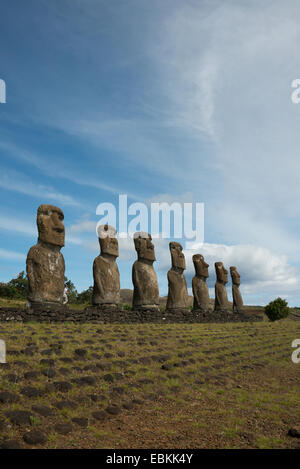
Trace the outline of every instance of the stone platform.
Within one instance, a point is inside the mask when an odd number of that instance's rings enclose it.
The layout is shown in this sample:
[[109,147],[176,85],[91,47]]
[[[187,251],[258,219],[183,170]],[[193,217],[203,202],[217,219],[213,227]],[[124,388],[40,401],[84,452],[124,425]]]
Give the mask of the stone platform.
[[253,322],[262,321],[263,317],[261,314],[233,313],[229,311],[215,312],[210,311],[206,312],[179,310],[175,312],[167,312],[148,310],[140,311],[124,310],[113,308],[99,308],[90,306],[82,310],[72,310],[67,307],[61,308],[59,310],[38,308],[32,309],[8,308],[0,308],[0,322],[14,321],[21,322],[35,321],[40,322],[75,322],[120,323],[215,323],[238,322]]

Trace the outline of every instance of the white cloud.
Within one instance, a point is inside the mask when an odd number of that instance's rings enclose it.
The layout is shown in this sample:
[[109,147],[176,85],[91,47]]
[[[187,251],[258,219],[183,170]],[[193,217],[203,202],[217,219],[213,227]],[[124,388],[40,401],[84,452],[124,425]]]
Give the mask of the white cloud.
[[1,216],[0,217],[0,230],[5,230],[23,234],[30,236],[36,236],[37,234],[37,230],[34,224],[30,223],[18,218],[13,217]]
[[[75,184],[80,185],[87,186],[102,190],[112,194],[124,193],[121,187],[116,187],[112,184],[100,182],[92,176],[74,171],[71,165],[60,155],[59,158],[53,156],[50,158],[43,155],[37,155],[34,151],[30,151],[19,147],[11,142],[0,141],[0,148],[8,152],[12,157],[36,168],[48,177],[50,176],[56,179],[58,178],[67,180]],[[139,195],[128,192],[126,194],[134,199],[139,200]],[[48,189],[50,195],[54,196],[56,193]],[[49,126],[54,123],[47,122]],[[38,119],[41,121],[42,117]],[[62,196],[63,199],[66,196]]]
[[185,252],[187,263],[187,276],[194,276],[194,270],[192,260],[192,255],[198,252],[202,254],[210,266],[209,270],[210,276],[210,286],[215,282],[215,274],[214,263],[221,260],[229,272],[229,266],[236,266],[241,276],[241,291],[246,295],[252,295],[266,299],[268,296],[272,300],[272,295],[281,296],[289,296],[293,293],[298,295],[300,287],[300,270],[289,264],[286,256],[276,254],[269,249],[253,245],[234,245],[230,246],[204,243],[203,245],[195,245],[193,250]]
[[88,220],[89,219],[84,219],[82,220],[77,222],[69,226],[69,230],[71,233],[75,233],[94,232],[96,235],[96,226],[97,222]]
[[0,249],[0,257],[1,259],[14,260],[25,260],[26,256],[23,254],[8,250],[2,249]]
[[36,197],[40,199],[41,197],[58,202],[62,204],[80,207],[82,205],[70,195],[62,194],[55,189],[51,187],[41,184],[35,183],[30,180],[23,175],[16,171],[8,171],[3,168],[0,168],[0,187],[7,190],[12,191],[18,192],[22,194],[31,196]]
[[[4,230],[32,237],[37,237],[38,233],[35,222],[30,223],[30,222],[25,221],[20,218],[4,216],[0,216],[0,232]],[[77,245],[81,245],[82,241],[81,239],[71,235],[67,231],[66,238],[66,243],[70,242],[71,243]]]

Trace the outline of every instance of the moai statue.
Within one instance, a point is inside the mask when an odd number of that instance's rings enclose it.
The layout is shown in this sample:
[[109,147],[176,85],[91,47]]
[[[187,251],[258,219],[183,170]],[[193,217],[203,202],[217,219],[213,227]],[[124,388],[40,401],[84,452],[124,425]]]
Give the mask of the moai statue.
[[37,213],[38,240],[37,244],[30,249],[27,256],[26,267],[28,277],[29,291],[28,297],[29,307],[50,307],[52,306],[57,307],[63,304],[65,275],[65,264],[63,256],[60,250],[64,246],[65,238],[65,228],[63,223],[64,217],[62,210],[55,206],[43,204],[39,207]]
[[168,272],[168,297],[167,301],[166,310],[170,310],[170,311],[179,309],[182,310],[189,310],[188,296],[187,285],[185,277],[183,273],[186,268],[185,257],[182,251],[182,245],[176,242],[170,242],[169,245],[171,255],[172,265],[171,269]]
[[159,290],[157,276],[153,267],[153,262],[156,260],[155,255],[154,246],[152,242],[152,238],[150,234],[143,232],[138,232],[134,234],[134,243],[136,251],[138,255],[138,260],[135,261],[132,268],[132,279],[134,287],[133,298],[133,309],[142,310],[159,310]]
[[92,301],[93,305],[105,307],[117,307],[120,302],[120,277],[116,259],[119,255],[118,241],[116,237],[116,231],[114,227],[107,225],[100,225],[98,229],[99,242],[100,246],[100,255],[95,258],[93,265],[93,272],[94,284]]
[[215,264],[216,276],[217,278],[215,286],[215,300],[214,311],[229,311],[229,304],[227,294],[226,285],[228,281],[228,272],[225,268],[222,262],[216,262]]
[[232,281],[232,287],[233,307],[233,312],[241,312],[243,309],[243,302],[241,294],[239,289],[240,283],[240,276],[235,266],[231,266],[230,268],[230,272]]
[[210,300],[208,287],[206,281],[209,276],[208,269],[209,265],[205,262],[204,257],[200,254],[196,254],[192,257],[194,265],[195,271],[195,275],[192,281],[192,285],[194,300],[194,304],[193,309],[200,311],[205,312],[209,311],[210,304]]

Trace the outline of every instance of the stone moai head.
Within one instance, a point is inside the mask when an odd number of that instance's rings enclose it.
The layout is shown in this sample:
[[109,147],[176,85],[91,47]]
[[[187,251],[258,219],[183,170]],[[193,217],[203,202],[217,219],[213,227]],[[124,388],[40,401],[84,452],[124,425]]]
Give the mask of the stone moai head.
[[115,228],[111,226],[106,224],[107,225],[100,225],[98,228],[98,235],[101,252],[101,254],[105,254],[113,256],[116,258],[119,256],[119,250],[118,241],[116,237],[117,232]]
[[217,281],[224,284],[225,285],[228,281],[228,272],[225,268],[222,262],[217,262],[216,261],[215,266]]
[[200,277],[208,278],[209,276],[208,270],[209,264],[206,263],[203,256],[200,254],[195,254],[192,259],[193,259],[194,266],[196,275]]
[[65,243],[65,228],[63,223],[64,217],[62,210],[55,206],[44,204],[38,208],[37,215],[38,241],[61,247],[63,247]]
[[176,242],[169,242],[169,247],[171,255],[172,264],[172,268],[184,270],[186,269],[185,257],[182,251],[182,247],[180,243]]
[[136,232],[134,235],[134,243],[136,251],[138,255],[138,261],[145,260],[152,263],[156,260],[154,246],[152,242],[152,238],[150,234],[145,232]]
[[238,272],[236,267],[235,266],[231,266],[230,268],[230,272],[232,281],[232,284],[239,286],[240,284],[240,274]]

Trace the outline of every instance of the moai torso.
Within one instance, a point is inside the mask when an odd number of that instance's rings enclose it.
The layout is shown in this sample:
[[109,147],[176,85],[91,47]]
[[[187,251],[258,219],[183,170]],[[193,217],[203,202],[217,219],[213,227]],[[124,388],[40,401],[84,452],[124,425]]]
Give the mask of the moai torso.
[[166,309],[169,310],[179,309],[188,310],[189,306],[188,301],[188,296],[187,285],[185,277],[183,273],[186,267],[185,263],[185,259],[184,255],[182,251],[182,247],[179,243],[175,242],[170,242],[169,246],[171,254],[172,264],[172,268],[168,272],[168,297],[167,302]]
[[228,271],[224,267],[222,262],[216,262],[215,265],[217,280],[215,286],[215,300],[214,311],[229,311],[229,305],[227,293],[226,284],[228,281]]
[[183,273],[174,271],[175,270],[169,270],[167,275],[168,281],[168,296],[166,308],[167,310],[182,309],[188,309],[189,305],[188,304],[188,296],[187,285],[185,277]]
[[159,306],[159,290],[157,276],[152,264],[155,260],[154,246],[150,234],[141,232],[139,233],[135,233],[134,238],[135,248],[138,255],[138,260],[134,262],[132,269],[132,281],[134,286],[133,299],[133,304],[132,302],[133,309],[153,309],[157,310]]
[[120,279],[119,270],[115,259],[119,256],[118,241],[116,237],[116,229],[108,225],[102,225],[98,228],[99,242],[102,253],[94,260],[93,267],[94,284],[92,301],[94,305],[112,305],[117,306],[120,302]]
[[26,263],[26,267],[28,278],[29,290],[28,299],[30,303],[36,303],[40,304],[49,303],[56,303],[61,304],[63,303],[65,264],[63,256],[60,250],[64,245],[65,230],[63,223],[64,216],[62,211],[57,207],[50,205],[41,205],[38,210],[37,217],[37,223],[39,236],[38,243],[29,250]]
[[38,244],[30,248],[27,259],[27,273],[29,281],[29,293],[28,298],[30,302],[44,303],[45,302],[62,303],[63,299],[65,272],[65,264],[63,256],[60,251],[55,251],[50,247],[49,247]]
[[237,271],[236,267],[230,267],[230,271],[232,280],[232,287],[233,307],[233,311],[240,312],[243,310],[243,300],[240,291],[239,286],[240,288],[240,276],[238,272]]
[[132,270],[132,280],[134,285],[133,300],[133,308],[137,307],[141,307],[146,308],[148,305],[150,308],[154,307],[158,307],[159,303],[159,292],[157,276],[153,266],[138,260],[134,262]]
[[208,311],[210,308],[210,303],[209,290],[206,281],[209,275],[208,270],[209,265],[205,263],[203,256],[199,254],[193,255],[193,260],[196,274],[192,281],[192,285],[194,300],[194,305],[192,309],[200,311]]

